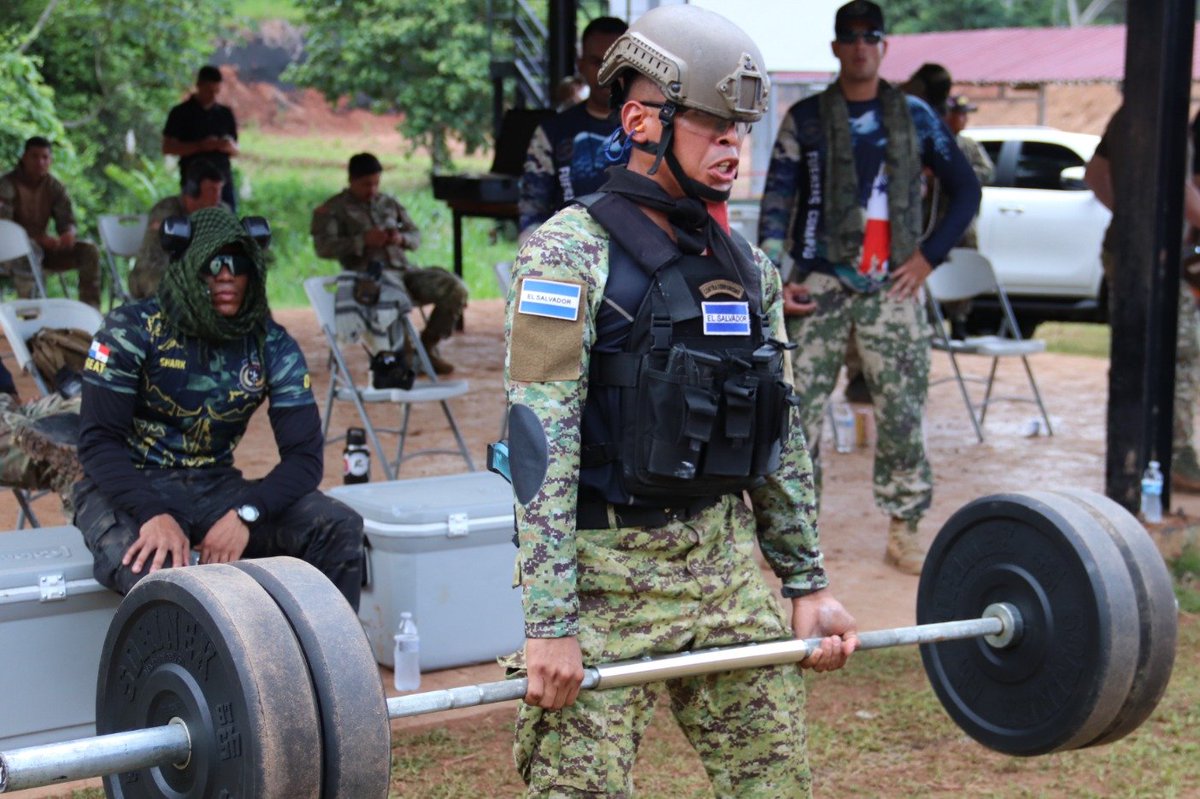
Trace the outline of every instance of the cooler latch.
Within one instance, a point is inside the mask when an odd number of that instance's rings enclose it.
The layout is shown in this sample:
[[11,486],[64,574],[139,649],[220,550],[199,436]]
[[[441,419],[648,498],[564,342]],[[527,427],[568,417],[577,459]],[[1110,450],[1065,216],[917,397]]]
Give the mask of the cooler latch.
[[61,601],[67,597],[67,582],[63,573],[39,575],[39,602]]
[[470,522],[468,513],[453,513],[448,516],[447,523],[448,528],[447,535],[450,538],[465,537],[469,534]]

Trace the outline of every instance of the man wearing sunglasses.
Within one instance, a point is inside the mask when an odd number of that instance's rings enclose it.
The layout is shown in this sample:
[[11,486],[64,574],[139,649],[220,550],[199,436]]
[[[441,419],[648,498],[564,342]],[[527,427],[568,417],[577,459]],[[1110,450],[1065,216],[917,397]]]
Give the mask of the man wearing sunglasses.
[[[323,472],[323,445],[318,414],[304,357],[295,341],[270,316],[266,298],[264,251],[229,210],[214,206],[191,215],[191,242],[168,266],[156,296],[125,305],[110,313],[93,341],[84,372],[79,451],[85,477],[74,486],[75,520],[95,558],[94,575],[100,583],[125,594],[144,574],[162,568],[280,555],[302,558],[323,572],[357,609],[361,584],[362,520],[354,511],[317,491]],[[265,401],[281,459],[262,480],[247,480],[233,465],[233,452],[256,409]]]
[[[628,152],[628,168],[611,168],[602,189],[554,215],[529,238],[518,254],[506,325],[509,442],[526,636],[523,663],[530,683],[517,721],[516,761],[530,796],[630,796],[638,743],[664,691],[720,796],[808,796],[812,785],[804,743],[803,679],[795,664],[580,693],[584,665],[718,646],[795,637],[824,639],[802,666],[824,671],[841,667],[856,646],[854,621],[828,589],[815,523],[810,464],[787,384],[779,274],[761,252],[727,229],[726,203],[738,171],[742,138],[765,111],[770,86],[758,46],[728,19],[693,5],[669,5],[648,11],[610,48],[599,71],[600,84],[611,87],[622,125],[612,148]],[[756,540],[782,584],[790,622],[764,580],[754,554]]]
[[[870,0],[855,0],[837,9],[832,49],[841,66],[836,81],[821,94],[803,100],[787,111],[777,136],[763,194],[759,231],[760,245],[782,270],[789,339],[798,345],[792,364],[803,424],[813,448],[818,491],[820,487],[819,440],[823,415],[849,343],[856,343],[875,408],[877,439],[874,474],[875,502],[890,518],[885,560],[904,573],[919,574],[924,558],[917,527],[932,499],[932,474],[924,449],[923,417],[930,361],[930,339],[919,295],[924,280],[953,247],[979,209],[980,184],[945,125],[923,101],[906,95],[878,77],[886,47],[882,9]],[[921,169],[929,167],[949,199],[947,212],[922,240]]]

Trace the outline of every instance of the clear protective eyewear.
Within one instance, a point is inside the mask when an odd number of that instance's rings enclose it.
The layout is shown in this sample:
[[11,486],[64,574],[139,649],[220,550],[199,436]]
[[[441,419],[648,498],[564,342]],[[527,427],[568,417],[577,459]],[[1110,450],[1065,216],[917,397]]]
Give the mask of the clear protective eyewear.
[[[753,123],[740,121],[718,116],[702,110],[688,107],[679,107],[675,113],[674,120],[679,126],[700,135],[716,138],[724,135],[732,129],[735,136],[739,139],[743,139],[752,131]],[[657,108],[663,108],[665,104],[661,103],[640,101],[642,105]]]

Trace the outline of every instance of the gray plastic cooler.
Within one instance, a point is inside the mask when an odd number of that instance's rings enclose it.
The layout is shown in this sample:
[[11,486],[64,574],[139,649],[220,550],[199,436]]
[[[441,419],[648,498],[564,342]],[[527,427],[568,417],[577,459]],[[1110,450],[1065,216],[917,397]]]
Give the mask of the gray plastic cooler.
[[93,559],[76,528],[67,526],[0,533],[0,751],[94,735],[95,695],[100,656],[108,626],[121,597],[98,584],[92,577]]
[[343,486],[327,492],[362,514],[368,547],[367,581],[358,612],[378,663],[393,666],[393,640],[403,611],[411,611],[420,633],[420,669],[427,671],[481,662],[518,650],[525,640],[519,590],[512,587],[516,549],[513,544],[513,498],[510,486],[501,477],[487,472]]

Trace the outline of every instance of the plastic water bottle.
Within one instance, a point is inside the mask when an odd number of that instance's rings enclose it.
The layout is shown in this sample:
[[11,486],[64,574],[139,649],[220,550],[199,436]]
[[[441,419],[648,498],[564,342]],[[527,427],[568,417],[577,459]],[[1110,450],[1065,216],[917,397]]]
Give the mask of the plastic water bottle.
[[346,442],[343,454],[343,472],[345,484],[354,484],[368,482],[370,477],[370,453],[366,443],[366,437],[364,428],[352,427],[347,429],[345,438]]
[[1162,519],[1162,502],[1163,478],[1159,462],[1151,459],[1143,475],[1141,486],[1141,504],[1140,508],[1144,521],[1151,523],[1160,523]]
[[418,689],[420,684],[419,651],[419,637],[417,627],[410,612],[402,612],[398,633],[394,637],[395,644],[394,655],[394,688],[399,691],[413,691]]
[[848,453],[853,452],[856,433],[856,425],[854,412],[847,403],[839,403],[834,406],[833,415],[834,434],[836,451],[840,453]]

